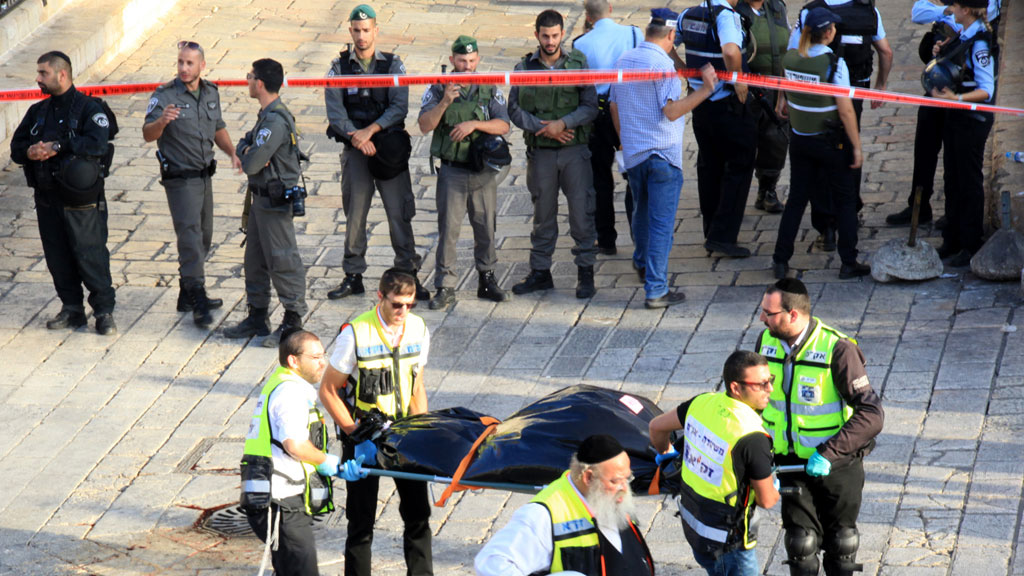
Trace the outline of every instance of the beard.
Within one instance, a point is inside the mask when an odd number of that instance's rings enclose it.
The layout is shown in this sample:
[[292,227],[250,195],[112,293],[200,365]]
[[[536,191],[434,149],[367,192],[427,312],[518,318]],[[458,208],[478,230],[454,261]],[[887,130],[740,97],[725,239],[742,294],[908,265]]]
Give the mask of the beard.
[[[619,531],[629,528],[629,518],[633,515],[635,508],[632,491],[628,489],[624,491],[609,494],[604,491],[599,483],[594,483],[588,490],[586,496],[587,502],[599,525],[608,528],[613,527]],[[616,501],[621,497],[621,502]]]

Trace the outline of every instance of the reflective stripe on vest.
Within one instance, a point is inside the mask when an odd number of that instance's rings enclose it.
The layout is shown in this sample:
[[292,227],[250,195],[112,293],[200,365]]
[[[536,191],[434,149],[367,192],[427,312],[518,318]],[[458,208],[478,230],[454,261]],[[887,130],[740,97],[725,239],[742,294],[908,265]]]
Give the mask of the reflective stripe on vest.
[[[795,453],[800,458],[807,459],[814,453],[816,448],[833,437],[853,413],[853,409],[845,404],[835,387],[831,372],[831,362],[835,344],[842,339],[853,340],[814,318],[815,326],[795,357],[787,357],[782,343],[767,331],[762,332],[760,353],[769,359],[769,368],[777,383],[770,394],[770,401],[762,413],[765,427],[773,439],[773,447],[776,454],[783,455]],[[792,367],[789,381],[785,377],[787,363]]]
[[[793,130],[802,134],[820,134],[826,132],[830,122],[838,122],[839,118],[835,98],[825,95],[806,94],[797,92],[786,91],[787,104],[791,110],[790,121]],[[828,84],[830,77],[830,67],[834,65],[834,56],[828,53],[808,58],[803,57],[796,49],[787,52],[781,60],[786,79]]]
[[750,433],[764,433],[762,420],[750,406],[723,393],[707,393],[696,396],[691,402],[683,428],[684,434],[683,464],[681,476],[686,494],[680,499],[687,524],[700,536],[719,544],[741,543],[746,550],[756,546],[756,534],[752,534],[748,528],[755,504],[748,487],[740,493],[740,479],[736,478],[732,453],[737,442]]
[[584,568],[572,565],[572,559],[579,558],[578,554],[570,553],[563,555],[563,551],[570,549],[588,548],[594,556],[600,556],[600,545],[597,526],[593,516],[568,479],[568,470],[558,479],[550,484],[530,501],[544,505],[551,516],[553,549],[549,572],[553,573]]
[[[403,338],[397,349],[391,347],[381,325],[376,307],[358,316],[351,324],[355,338],[357,366],[352,376],[355,380],[354,402],[358,410],[369,411],[376,408],[390,418],[407,417],[416,374],[419,368],[421,350],[426,327],[421,317],[409,313],[406,319]],[[364,379],[370,373],[382,373],[387,375],[393,391],[388,394],[372,394],[372,390],[363,390]]]
[[[580,93],[583,87],[573,86],[521,86],[518,92],[518,100],[520,108],[542,120],[558,120],[576,110],[580,103]],[[551,138],[536,136],[532,131],[524,131],[524,140],[528,147],[556,148],[588,143],[591,123],[575,127],[573,139],[564,144]],[[557,69],[572,70],[586,70],[586,56],[578,50],[572,49]],[[532,58],[532,54],[529,54],[521,60],[523,69],[530,71],[545,71],[550,70],[537,59]]]

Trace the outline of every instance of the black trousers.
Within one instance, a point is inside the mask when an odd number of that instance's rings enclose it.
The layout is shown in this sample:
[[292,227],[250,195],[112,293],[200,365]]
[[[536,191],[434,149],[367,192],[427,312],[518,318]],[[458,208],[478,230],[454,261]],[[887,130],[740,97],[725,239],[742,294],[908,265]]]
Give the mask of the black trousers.
[[704,100],[692,113],[693,131],[698,144],[697,168],[699,201],[703,222],[705,239],[729,244],[737,242],[753,174],[757,140],[757,112],[753,109],[754,103],[749,94],[746,104],[740,104],[733,94],[717,101]]
[[[828,476],[814,478],[803,473],[785,474],[779,476],[782,487],[798,487],[800,492],[795,495],[783,495],[781,513],[783,529],[788,531],[799,527],[817,535],[819,544],[826,542],[842,528],[855,528],[861,505],[863,487],[865,478],[862,458],[856,458],[848,463],[833,468]],[[839,560],[826,552],[823,563],[827,576],[839,573],[836,564]]]
[[[272,551],[272,565],[276,576],[318,576],[317,553],[312,527],[312,518],[305,513],[302,496],[292,496],[270,504],[275,524],[279,522],[277,551]],[[267,534],[268,515],[266,511],[246,513],[249,524],[261,541],[266,542]]]
[[[345,576],[371,576],[373,572],[371,563],[373,532],[376,514],[379,483],[379,476],[370,476],[356,482],[346,482],[346,516],[348,523],[347,539],[345,545]],[[432,576],[432,535],[429,522],[430,506],[426,482],[394,479],[400,501],[399,512],[404,524],[403,539],[403,549],[408,576]],[[342,461],[354,458],[354,448],[346,445]]]
[[838,251],[843,264],[854,264],[857,257],[857,228],[856,199],[853,186],[852,154],[851,147],[844,134],[841,140],[843,147],[839,148],[838,143],[821,136],[807,136],[792,134],[790,141],[790,192],[782,215],[773,258],[774,262],[787,263],[793,254],[795,239],[798,233],[803,214],[808,203],[812,205],[812,225],[820,230],[834,220],[838,225]]
[[914,200],[914,189],[922,187],[921,206],[922,213],[931,213],[930,199],[933,195],[935,175],[938,163],[938,156],[943,144],[943,136],[946,113],[946,109],[926,106],[919,106],[917,113],[917,124],[915,132],[914,151],[914,163],[911,189],[908,198],[908,205],[912,207]]
[[619,145],[619,139],[607,108],[603,108],[594,122],[588,145],[591,155],[590,161],[593,174],[593,184],[595,191],[595,221],[598,246],[606,248],[615,247],[617,236],[615,228],[614,187],[612,168],[615,152]]
[[984,176],[983,169],[985,144],[994,121],[993,113],[975,112],[963,110],[948,110],[943,135],[944,157],[943,155],[946,227],[943,231],[943,242],[954,249],[968,250],[973,254],[983,245],[984,193]]
[[109,252],[106,245],[108,235],[106,202],[102,194],[96,204],[73,208],[63,206],[55,197],[55,193],[38,190],[34,193],[38,224],[46,262],[63,309],[75,312],[84,312],[84,300],[83,283],[89,291],[88,301],[95,315],[112,313],[115,305],[115,293],[112,283],[109,262]]

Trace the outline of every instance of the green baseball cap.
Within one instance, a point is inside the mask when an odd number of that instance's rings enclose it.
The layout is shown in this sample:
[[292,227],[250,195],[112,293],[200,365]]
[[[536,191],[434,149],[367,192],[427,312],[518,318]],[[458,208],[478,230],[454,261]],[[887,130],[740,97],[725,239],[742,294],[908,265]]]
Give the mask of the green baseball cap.
[[469,54],[478,52],[478,43],[476,39],[467,35],[460,35],[454,42],[452,45],[452,53],[457,54]]
[[376,19],[376,14],[373,8],[366,4],[360,4],[353,9],[349,17],[349,21],[360,20]]

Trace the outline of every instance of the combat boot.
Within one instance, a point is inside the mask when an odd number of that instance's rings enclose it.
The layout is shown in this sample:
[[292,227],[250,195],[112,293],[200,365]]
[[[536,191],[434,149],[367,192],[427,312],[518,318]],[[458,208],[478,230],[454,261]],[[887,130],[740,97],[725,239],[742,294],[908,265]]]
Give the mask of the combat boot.
[[596,290],[594,282],[594,266],[578,266],[578,282],[576,288],[576,297],[579,299],[587,299],[592,297],[596,294]]
[[509,296],[507,292],[501,289],[497,281],[493,271],[481,271],[479,274],[479,279],[477,295],[479,299],[485,299],[497,302],[503,302],[509,300]]
[[270,329],[268,315],[268,309],[249,306],[248,311],[248,315],[243,321],[236,325],[226,328],[223,333],[226,338],[249,338],[253,336],[266,336],[270,334]]
[[362,280],[362,274],[347,274],[337,289],[327,292],[328,298],[332,300],[344,298],[351,295],[358,294],[363,294],[365,290]]
[[268,348],[274,348],[278,347],[283,333],[290,330],[301,329],[303,325],[302,317],[294,311],[286,310],[281,324],[268,336],[262,342],[262,346]]
[[755,204],[755,208],[773,214],[782,212],[784,208],[784,204],[779,201],[775,187],[778,180],[778,177],[763,177],[758,179],[759,187]]
[[196,284],[188,290],[189,299],[192,306],[192,315],[195,325],[204,328],[208,328],[213,322],[213,318],[210,312],[210,303],[206,295],[205,288],[200,284]]
[[[176,308],[178,312],[187,312],[193,310],[193,304],[188,291],[185,287],[183,281],[179,279],[179,291]],[[207,296],[206,300],[208,309],[217,309],[221,308],[223,304],[223,300],[218,298],[216,299]],[[205,287],[203,287],[204,293],[205,295]]]
[[553,279],[550,270],[531,270],[530,274],[519,283],[515,284],[512,288],[513,293],[521,295],[541,290],[549,290],[554,288]]

